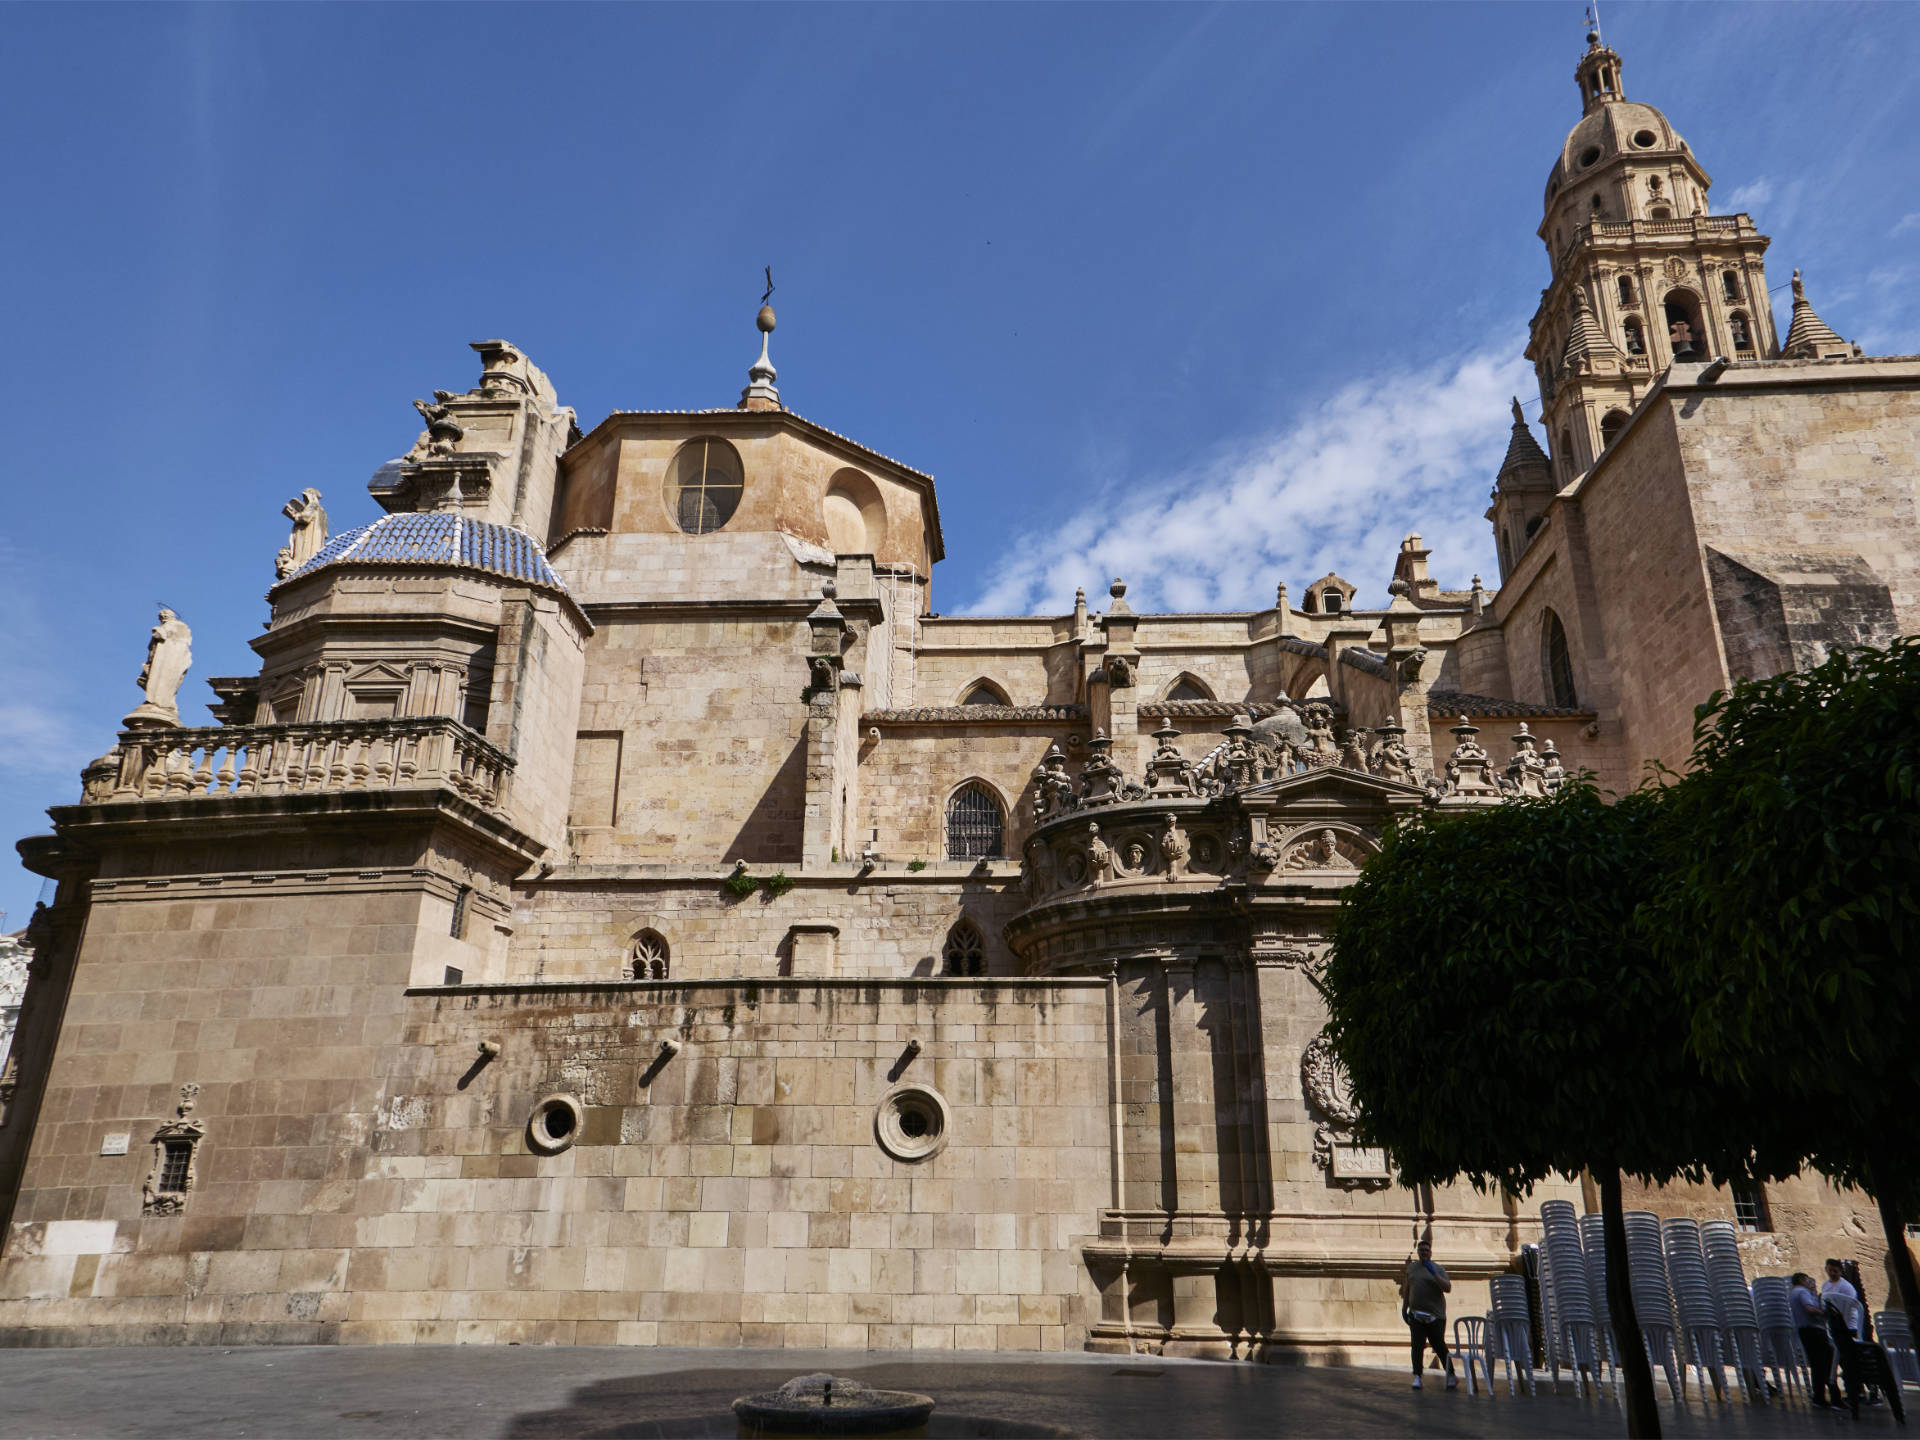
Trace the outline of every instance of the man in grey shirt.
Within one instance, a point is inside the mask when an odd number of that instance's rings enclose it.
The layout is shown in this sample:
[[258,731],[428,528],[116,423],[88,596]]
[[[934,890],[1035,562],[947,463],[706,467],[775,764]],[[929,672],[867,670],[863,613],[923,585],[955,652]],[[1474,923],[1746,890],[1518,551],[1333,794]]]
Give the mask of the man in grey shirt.
[[1446,1294],[1452,1287],[1445,1269],[1433,1262],[1431,1241],[1423,1238],[1417,1245],[1417,1258],[1410,1261],[1400,1282],[1403,1310],[1410,1329],[1414,1389],[1422,1388],[1422,1373],[1428,1345],[1445,1366],[1447,1390],[1456,1389],[1457,1382],[1452,1358],[1445,1344]]

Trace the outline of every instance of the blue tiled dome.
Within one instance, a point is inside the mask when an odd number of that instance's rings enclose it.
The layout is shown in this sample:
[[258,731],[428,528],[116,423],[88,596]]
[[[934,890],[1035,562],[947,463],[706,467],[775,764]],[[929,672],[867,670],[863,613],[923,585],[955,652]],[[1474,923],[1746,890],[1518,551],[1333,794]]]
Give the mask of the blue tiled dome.
[[477,570],[569,593],[536,541],[520,530],[448,512],[388,514],[370,524],[335,536],[281,585],[334,565],[402,565],[445,566]]

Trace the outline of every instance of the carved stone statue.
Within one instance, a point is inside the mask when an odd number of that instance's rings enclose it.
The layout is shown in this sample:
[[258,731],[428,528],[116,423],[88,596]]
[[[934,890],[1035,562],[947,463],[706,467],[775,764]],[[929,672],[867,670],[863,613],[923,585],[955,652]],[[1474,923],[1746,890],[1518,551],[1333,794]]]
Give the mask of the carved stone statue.
[[190,628],[169,609],[162,607],[158,613],[158,621],[151,631],[146,663],[135,682],[145,691],[145,701],[125,719],[129,726],[178,726],[180,722],[177,706],[178,691],[192,660]]
[[1286,870],[1293,871],[1358,868],[1357,861],[1343,852],[1338,832],[1330,828],[1323,828],[1313,837],[1292,847],[1286,856]]
[[1467,795],[1497,795],[1500,789],[1489,774],[1490,762],[1486,751],[1474,740],[1479,730],[1463,715],[1457,724],[1451,728],[1457,743],[1445,766],[1447,793]]
[[1134,673],[1131,661],[1125,657],[1115,656],[1109,658],[1106,665],[1110,686],[1114,688],[1130,687],[1134,682]]
[[1523,721],[1513,739],[1515,752],[1507,767],[1505,780],[1507,789],[1518,796],[1543,797],[1550,793],[1545,782],[1545,762],[1535,748],[1536,742]]
[[1320,768],[1335,766],[1341,762],[1341,752],[1333,733],[1333,712],[1331,706],[1315,700],[1304,707],[1301,717],[1306,729],[1305,744],[1299,748],[1298,759],[1309,767]]
[[1090,755],[1083,767],[1080,801],[1083,805],[1106,802],[1119,798],[1125,783],[1123,773],[1111,756],[1112,739],[1099,729],[1088,743]]
[[1153,733],[1158,745],[1146,767],[1147,777],[1146,790],[1154,794],[1194,794],[1197,790],[1193,765],[1182,754],[1175,743],[1179,733],[1169,720],[1163,720],[1161,726]]
[[1180,828],[1177,814],[1169,813],[1164,816],[1164,829],[1159,840],[1159,847],[1170,879],[1178,879],[1185,876],[1192,845],[1185,832]]
[[1561,757],[1553,740],[1548,737],[1541,748],[1542,779],[1549,794],[1555,793],[1565,781],[1567,772],[1564,768]]
[[1073,783],[1066,770],[1066,759],[1058,744],[1053,744],[1049,749],[1035,778],[1034,814],[1037,821],[1070,810],[1074,804]]
[[320,503],[321,492],[308,487],[283,507],[283,514],[294,522],[288,545],[281,548],[276,558],[276,577],[282,580],[293,574],[324,546],[329,536],[328,517]]
[[1404,743],[1405,727],[1399,723],[1397,716],[1390,716],[1387,724],[1380,726],[1376,732],[1380,738],[1369,759],[1369,770],[1382,778],[1409,784],[1417,784],[1418,780],[1411,754]]
[[1349,728],[1344,742],[1341,747],[1339,761],[1340,767],[1365,773],[1369,769],[1363,740],[1367,733],[1364,729]]
[[415,463],[452,454],[455,443],[464,438],[464,427],[452,419],[447,402],[455,398],[450,392],[435,390],[435,404],[416,398],[412,403],[428,425],[403,460],[407,463]]
[[1090,822],[1088,828],[1088,838],[1086,850],[1089,883],[1097,885],[1109,882],[1113,879],[1114,869],[1112,850],[1101,837],[1098,822]]

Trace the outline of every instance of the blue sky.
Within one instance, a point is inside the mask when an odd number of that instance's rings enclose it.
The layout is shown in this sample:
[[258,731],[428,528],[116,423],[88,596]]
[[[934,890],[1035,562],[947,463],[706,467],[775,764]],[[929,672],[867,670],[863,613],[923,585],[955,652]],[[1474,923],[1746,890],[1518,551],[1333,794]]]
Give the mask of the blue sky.
[[[1535,234],[1545,176],[1578,109],[1579,4],[1403,6],[10,6],[0,81],[7,219],[0,232],[9,439],[0,448],[0,838],[36,832],[130,708],[156,600],[178,609],[196,633],[184,718],[204,724],[205,677],[250,672],[287,496],[320,488],[337,530],[375,516],[364,481],[418,432],[411,397],[474,382],[470,340],[503,335],[527,350],[589,427],[610,409],[730,405],[745,379],[764,264],[779,284],[774,355],[790,408],[937,475],[949,558],[936,572],[937,609],[1053,610],[1125,573],[1136,608],[1248,607],[1336,567],[1379,603],[1399,535],[1421,529],[1446,584],[1493,568],[1479,513],[1506,437],[1508,392],[1533,393],[1518,351],[1547,266]],[[1714,177],[1715,211],[1746,207],[1773,238],[1772,283],[1800,264],[1825,319],[1874,351],[1920,352],[1920,7],[1606,4],[1629,95],[1663,107]],[[0,906],[20,925],[39,887],[6,851]]]

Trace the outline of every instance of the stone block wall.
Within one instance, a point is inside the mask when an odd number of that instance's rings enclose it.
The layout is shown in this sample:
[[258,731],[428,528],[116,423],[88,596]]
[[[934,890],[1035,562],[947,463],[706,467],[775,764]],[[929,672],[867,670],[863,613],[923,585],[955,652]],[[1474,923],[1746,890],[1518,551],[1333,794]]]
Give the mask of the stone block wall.
[[[939,973],[946,934],[964,916],[980,930],[988,974],[1012,974],[1019,968],[1001,934],[1002,925],[1025,903],[1017,887],[1017,865],[1005,861],[978,875],[969,864],[939,864],[911,873],[894,862],[862,878],[850,862],[822,872],[795,873],[793,889],[775,897],[762,890],[738,899],[722,887],[727,873],[623,875],[617,883],[575,871],[536,887],[517,909],[507,978],[599,982],[622,979],[633,937],[647,928],[667,941],[674,978],[770,980],[794,972],[793,931],[830,927],[831,968],[818,974],[896,978]],[[764,878],[774,872],[762,865],[749,872]]]
[[[1090,1291],[1075,1242],[1093,1229],[1108,1192],[1105,988],[1094,982],[663,985],[415,994],[368,1176],[354,1195],[358,1240],[336,1282],[346,1309],[339,1338],[367,1342],[483,1341],[950,1349],[1078,1349]],[[951,1106],[950,1142],[930,1160],[893,1160],[874,1140],[875,1110],[896,1080],[935,1087]],[[534,1104],[553,1091],[577,1096],[585,1115],[578,1144],[556,1156],[530,1154],[524,1135]],[[502,1044],[501,1056],[463,1081],[482,1038]],[[671,1037],[681,1049],[662,1061],[659,1042]]]

